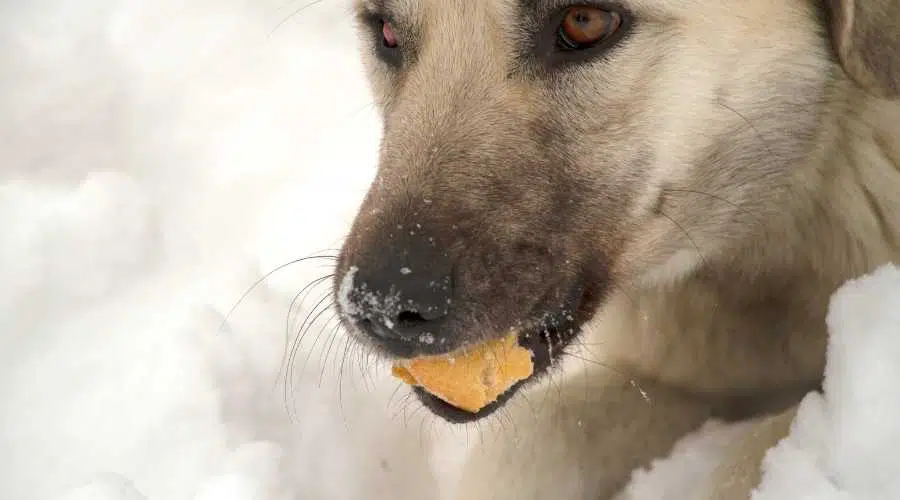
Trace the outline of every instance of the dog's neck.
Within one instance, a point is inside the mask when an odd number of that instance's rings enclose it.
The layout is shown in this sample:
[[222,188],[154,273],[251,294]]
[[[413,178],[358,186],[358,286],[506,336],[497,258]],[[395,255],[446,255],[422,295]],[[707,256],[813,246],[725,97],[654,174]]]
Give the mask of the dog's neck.
[[873,98],[846,82],[837,86],[827,115],[823,119],[817,147],[810,153],[808,163],[796,167],[790,190],[785,190],[779,207],[765,225],[765,230],[743,241],[743,248],[734,248],[724,253],[701,278],[720,283],[725,291],[735,293],[734,301],[739,304],[743,298],[765,296],[790,298],[788,307],[799,307],[814,316],[823,314],[832,293],[848,280],[867,274],[889,262],[900,264],[900,102]]
[[[827,113],[823,118],[817,144],[804,165],[798,165],[793,174],[791,189],[785,190],[778,207],[764,225],[766,229],[739,243],[743,248],[730,248],[712,272],[727,281],[740,280],[745,287],[764,288],[770,285],[785,293],[784,287],[793,288],[800,294],[816,294],[807,300],[821,302],[823,293],[829,294],[847,280],[870,272],[886,262],[900,262],[900,101],[888,101],[871,97],[847,82],[842,82],[835,87]],[[727,258],[729,252],[742,255],[738,259]],[[821,241],[822,235],[827,235],[829,241]]]
[[[868,273],[888,262],[900,262],[900,103],[875,100],[848,86],[825,110],[818,142],[805,164],[795,165],[790,186],[759,226],[760,230],[705,261],[704,265],[680,279],[662,284],[650,284],[614,295],[594,325],[587,330],[588,340],[604,345],[603,362],[637,377],[645,376],[670,385],[713,394],[741,388],[776,391],[784,387],[787,400],[806,393],[822,373],[827,340],[825,319],[831,295],[846,281]],[[628,331],[624,339],[614,333]]]
[[831,146],[830,151],[833,155],[823,163],[831,169],[880,172],[885,175],[900,172],[900,100],[888,100],[872,97],[853,87],[841,93],[843,97],[835,107],[835,114],[832,118],[835,139],[842,142]]
[[900,259],[900,102],[873,98],[854,88],[844,89],[843,97],[826,127],[818,159],[818,189],[812,193],[810,210],[806,212],[810,223],[824,223],[836,225],[846,237],[846,241],[818,242],[807,242],[804,247],[811,247],[814,258],[830,268],[820,270],[839,280],[869,272],[883,263]]

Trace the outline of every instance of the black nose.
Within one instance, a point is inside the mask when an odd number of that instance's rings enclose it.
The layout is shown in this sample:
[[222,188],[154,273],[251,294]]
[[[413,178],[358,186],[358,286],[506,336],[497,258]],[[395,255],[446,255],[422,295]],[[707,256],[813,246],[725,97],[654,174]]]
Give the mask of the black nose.
[[[429,346],[442,343],[439,334],[438,327],[449,314],[452,304],[452,265],[449,257],[428,240],[420,242],[409,242],[401,248],[385,248],[372,253],[377,257],[365,259],[350,266],[341,283],[340,299],[345,313],[352,318],[363,331],[392,347],[398,344],[414,344]],[[408,350],[408,347],[393,349],[398,353]]]

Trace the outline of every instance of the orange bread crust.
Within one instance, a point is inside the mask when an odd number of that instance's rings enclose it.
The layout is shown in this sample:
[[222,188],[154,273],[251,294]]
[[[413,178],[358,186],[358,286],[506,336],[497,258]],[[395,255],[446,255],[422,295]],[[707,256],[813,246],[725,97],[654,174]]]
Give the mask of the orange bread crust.
[[460,409],[475,413],[494,401],[502,394],[516,383],[529,377],[533,372],[532,352],[518,345],[518,334],[514,332],[504,338],[491,341],[470,348],[462,352],[439,356],[425,356],[395,363],[391,374],[410,385],[418,386],[444,401]]

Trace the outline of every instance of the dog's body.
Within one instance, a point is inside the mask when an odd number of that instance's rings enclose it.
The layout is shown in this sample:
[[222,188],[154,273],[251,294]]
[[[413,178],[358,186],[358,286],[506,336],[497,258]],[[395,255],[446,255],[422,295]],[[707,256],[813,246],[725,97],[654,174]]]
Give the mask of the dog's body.
[[[505,407],[464,470],[460,499],[609,499],[627,482],[631,470],[667,453],[674,442],[712,416],[740,419],[787,412],[770,424],[769,441],[783,434],[785,417],[804,394],[819,387],[825,360],[825,314],[831,294],[844,282],[900,256],[900,0],[732,0],[629,0],[615,4],[623,30],[596,52],[549,49],[543,39],[555,35],[554,12],[571,6],[554,0],[358,0],[367,65],[385,122],[381,167],[338,263],[337,286],[344,322],[362,338],[397,356],[445,352],[516,327],[537,332],[519,341],[536,349],[540,373],[567,360],[548,383],[535,384]],[[729,471],[745,472],[745,480],[714,488],[713,498],[748,498],[760,454],[737,449]],[[453,419],[459,415],[423,396],[428,407]]]

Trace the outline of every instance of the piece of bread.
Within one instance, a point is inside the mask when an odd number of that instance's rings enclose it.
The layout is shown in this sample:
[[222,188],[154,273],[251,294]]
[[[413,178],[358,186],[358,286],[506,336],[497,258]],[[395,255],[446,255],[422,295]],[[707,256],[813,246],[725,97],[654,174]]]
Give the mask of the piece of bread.
[[532,352],[518,345],[518,332],[513,332],[505,338],[491,341],[478,345],[461,352],[440,356],[426,356],[398,362],[392,368],[393,375],[410,385],[419,386],[431,394],[460,409],[475,413],[494,401],[503,393],[519,381],[528,378],[533,372]]

